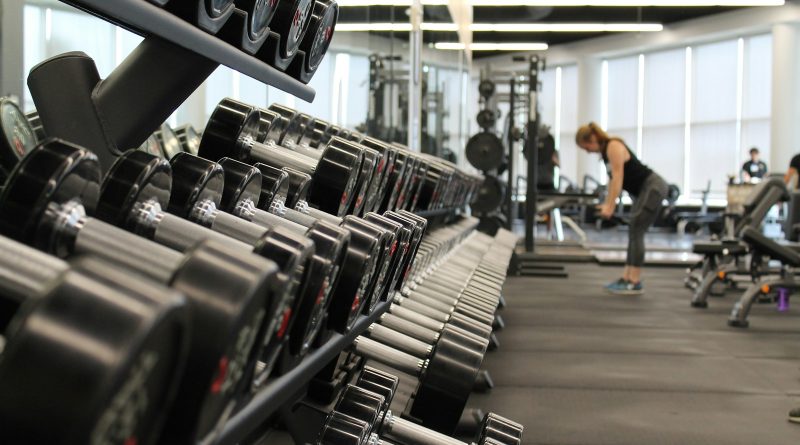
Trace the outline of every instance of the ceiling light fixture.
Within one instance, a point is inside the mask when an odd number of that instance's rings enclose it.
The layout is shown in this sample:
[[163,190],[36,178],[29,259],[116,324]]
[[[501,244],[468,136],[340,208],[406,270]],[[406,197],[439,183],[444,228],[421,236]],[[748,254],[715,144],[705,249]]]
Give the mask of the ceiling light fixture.
[[663,30],[663,25],[652,23],[540,23],[512,24],[510,23],[474,23],[470,25],[470,30],[474,32],[657,32]]
[[[534,0],[472,0],[472,6],[565,6],[632,7],[681,7],[726,6],[780,6],[785,4],[785,0],[658,0]],[[403,6],[407,7],[411,5],[411,0],[338,0],[339,7]],[[448,6],[448,0],[422,0],[423,6]]]
[[[544,43],[472,43],[470,46],[470,50],[475,51],[543,51],[548,49],[548,45]],[[434,49],[445,50],[464,50],[466,46],[462,43],[454,42],[441,42],[434,45]]]
[[574,0],[473,0],[472,5],[477,6],[574,6],[619,7],[692,7],[725,6],[780,6],[785,4],[785,0],[667,0]]
[[[337,32],[368,32],[372,31],[377,32],[409,32],[413,29],[410,23],[390,23],[338,23],[335,28]],[[421,24],[421,30],[426,31],[455,32],[458,30],[458,26],[451,23],[444,23],[429,22]]]

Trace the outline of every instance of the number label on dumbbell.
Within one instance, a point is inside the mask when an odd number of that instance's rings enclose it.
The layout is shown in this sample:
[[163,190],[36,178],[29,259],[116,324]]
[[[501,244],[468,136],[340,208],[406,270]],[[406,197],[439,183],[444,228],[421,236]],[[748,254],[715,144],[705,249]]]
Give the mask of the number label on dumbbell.
[[232,355],[232,359],[227,362],[227,369],[223,370],[222,365],[218,371],[218,375],[213,384],[211,389],[212,393],[220,393],[224,395],[229,395],[235,390],[241,380],[244,376],[245,370],[258,333],[265,316],[265,309],[260,309],[250,324],[243,327],[239,332],[237,336]]
[[128,378],[102,415],[91,436],[91,445],[129,444],[138,442],[137,429],[142,416],[148,411],[149,400],[147,383],[150,379],[151,373],[159,360],[158,353],[150,351],[141,355],[129,374]]

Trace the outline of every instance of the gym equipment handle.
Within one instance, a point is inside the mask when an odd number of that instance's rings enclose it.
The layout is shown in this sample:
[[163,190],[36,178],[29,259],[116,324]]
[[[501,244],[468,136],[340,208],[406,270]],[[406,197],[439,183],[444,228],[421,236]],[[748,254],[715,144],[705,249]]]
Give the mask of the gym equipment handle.
[[75,243],[75,253],[86,253],[98,256],[139,271],[159,282],[170,283],[174,271],[178,269],[183,259],[183,254],[155,243],[149,242],[138,236],[96,219],[91,218],[86,221],[82,230],[78,233]]
[[370,337],[381,342],[406,352],[417,357],[423,358],[429,356],[432,350],[431,345],[423,342],[379,324],[373,324],[368,329]]
[[355,352],[367,358],[375,360],[405,373],[416,376],[420,374],[426,365],[426,360],[422,360],[409,354],[402,352],[371,339],[361,336],[354,340],[353,345]]

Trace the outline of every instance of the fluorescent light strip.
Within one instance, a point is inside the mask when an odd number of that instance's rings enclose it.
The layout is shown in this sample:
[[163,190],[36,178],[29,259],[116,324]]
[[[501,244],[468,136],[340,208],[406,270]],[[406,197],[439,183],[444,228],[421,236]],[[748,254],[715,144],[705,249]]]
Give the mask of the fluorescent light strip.
[[568,6],[622,7],[692,7],[715,6],[780,6],[785,4],[785,0],[722,0],[718,1],[708,0],[628,0],[595,0],[591,1],[567,0],[529,0],[525,1],[515,0],[473,0],[471,5],[476,6]]
[[[412,0],[338,0],[338,7],[360,7],[383,6],[404,6],[408,7],[411,6]],[[449,4],[448,0],[422,0],[422,6],[445,6]]]
[[[469,48],[473,51],[543,51],[548,49],[548,45],[544,43],[472,43]],[[454,42],[441,42],[434,45],[434,49],[445,50],[465,50],[465,44]]]
[[[413,29],[410,23],[338,23],[336,26],[336,32],[367,32],[371,31],[382,32],[409,32]],[[421,28],[424,31],[456,32],[458,28],[457,24],[447,23],[422,23]]]
[[[657,7],[686,7],[719,6],[780,6],[785,4],[785,0],[721,0],[717,1],[709,0],[597,0],[590,1],[567,0],[472,0],[472,6],[557,6],[565,6],[630,7],[646,7],[650,6]],[[337,4],[341,7],[356,7],[389,6],[410,7],[412,2],[408,0],[339,0]],[[448,6],[448,0],[422,0],[423,6]]]
[[[470,24],[470,30],[474,32],[657,32],[663,30],[663,25],[659,24],[611,23],[548,23],[526,24],[478,23]],[[377,31],[387,32],[391,31],[400,32],[411,32],[411,25],[407,23],[387,23],[338,23],[335,31],[346,32],[354,32]],[[459,29],[455,23],[426,22],[421,25],[423,31],[455,32]]]
[[657,32],[663,30],[663,25],[654,23],[641,24],[633,23],[541,23],[519,24],[493,23],[474,23],[470,25],[470,30],[474,32]]

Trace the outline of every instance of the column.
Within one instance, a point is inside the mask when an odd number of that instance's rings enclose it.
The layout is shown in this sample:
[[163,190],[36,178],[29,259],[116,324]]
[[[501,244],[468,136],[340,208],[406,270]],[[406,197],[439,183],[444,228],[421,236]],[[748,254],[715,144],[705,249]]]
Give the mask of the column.
[[0,96],[15,96],[20,102],[23,98],[25,85],[24,60],[24,33],[24,1],[1,1],[0,7]]
[[781,23],[773,26],[772,30],[773,46],[771,128],[771,148],[770,165],[776,171],[785,171],[788,167],[789,162],[794,155],[800,153],[800,125],[797,120],[800,115],[800,85],[798,81],[800,77],[800,27],[792,23]]
[[408,146],[412,151],[421,152],[421,122],[422,100],[422,33],[421,26],[423,18],[423,8],[421,0],[413,0],[409,9],[410,21],[413,30],[409,33],[409,80],[408,85],[409,89],[408,102]]
[[[602,59],[590,56],[584,56],[578,59],[578,98],[577,113],[579,125],[584,125],[592,121],[600,123],[602,110]],[[577,156],[577,175],[576,179],[580,184],[584,175],[588,173],[596,176],[597,169],[595,165],[597,161],[596,155],[589,155],[580,149]]]

